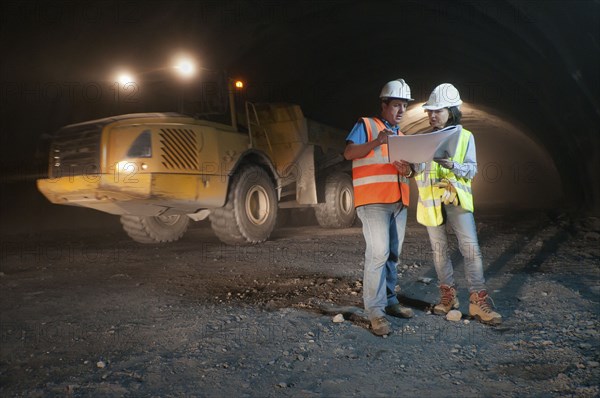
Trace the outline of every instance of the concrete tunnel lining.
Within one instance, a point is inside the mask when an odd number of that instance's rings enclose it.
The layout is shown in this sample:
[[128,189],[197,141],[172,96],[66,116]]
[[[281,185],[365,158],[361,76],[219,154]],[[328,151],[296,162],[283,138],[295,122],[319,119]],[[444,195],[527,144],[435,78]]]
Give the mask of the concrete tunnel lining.
[[[542,142],[545,154],[552,159],[552,173],[557,170],[566,204],[577,210],[600,212],[600,184],[596,184],[600,161],[600,47],[597,38],[600,31],[599,1],[464,1],[448,2],[443,0],[386,2],[386,8],[377,3],[353,0],[341,3],[304,1],[258,7],[252,2],[228,2],[229,7],[199,7],[196,3],[175,1],[136,9],[136,25],[123,24],[105,29],[100,20],[97,25],[75,19],[78,9],[71,7],[56,8],[71,24],[60,25],[51,20],[26,19],[28,8],[8,7],[17,17],[6,21],[6,50],[14,55],[5,64],[5,115],[17,116],[3,118],[4,130],[11,133],[3,136],[3,161],[23,170],[31,160],[37,138],[64,125],[117,113],[170,110],[179,87],[164,86],[160,92],[144,86],[144,97],[140,102],[115,105],[107,95],[99,101],[74,101],[64,89],[60,98],[45,98],[44,91],[68,82],[94,83],[105,73],[107,64],[130,57],[136,60],[131,66],[141,70],[156,65],[172,52],[174,43],[197,52],[207,67],[224,67],[233,73],[249,80],[248,100],[298,103],[308,118],[349,130],[356,118],[378,113],[377,94],[386,80],[401,77],[407,80],[417,101],[424,101],[433,87],[442,82],[453,82],[467,102],[494,109],[493,115],[508,115],[512,124],[532,142]],[[466,115],[464,124],[475,132],[479,146],[484,146],[486,128],[481,128]],[[81,47],[90,43],[106,43],[110,53],[98,48],[82,53]],[[398,23],[387,23],[393,12]],[[130,34],[131,27],[145,35]],[[163,24],[166,17],[178,24]],[[36,117],[29,117],[33,104]]]
[[[257,54],[284,53],[291,42],[298,56],[273,59],[261,69],[269,78],[270,88],[288,101],[301,103],[307,116],[340,126],[349,125],[348,118],[330,114],[337,104],[344,102],[346,114],[364,116],[379,112],[375,97],[386,79],[403,77],[410,85],[415,99],[424,101],[433,87],[442,82],[452,82],[468,102],[487,107],[508,116],[512,123],[528,127],[516,129],[535,142],[541,142],[560,177],[564,208],[593,213],[600,211],[600,184],[590,184],[600,166],[600,105],[598,98],[600,61],[597,37],[600,27],[597,2],[528,2],[508,1],[444,2],[399,2],[396,9],[404,29],[398,34],[397,26],[381,24],[371,33],[359,26],[384,18],[382,10],[359,1],[349,2],[343,10],[329,3],[319,6],[319,10],[308,7],[297,12],[308,20],[323,9],[333,16],[332,23],[301,32],[282,31],[276,26],[263,27],[250,51],[241,58],[247,66],[259,62]],[[339,44],[340,37],[353,46],[354,52]],[[328,66],[337,67],[334,73]]]
[[[528,130],[516,122],[499,116],[484,108],[463,103],[461,110],[463,114],[462,125],[474,134],[477,152],[478,174],[473,181],[473,189],[476,208],[502,208],[525,209],[529,208],[548,209],[556,208],[564,200],[561,179],[555,164],[543,144],[535,141]],[[427,116],[421,106],[422,102],[410,106],[401,123],[402,129],[407,135],[431,132]],[[411,203],[417,203],[416,186],[411,191]]]

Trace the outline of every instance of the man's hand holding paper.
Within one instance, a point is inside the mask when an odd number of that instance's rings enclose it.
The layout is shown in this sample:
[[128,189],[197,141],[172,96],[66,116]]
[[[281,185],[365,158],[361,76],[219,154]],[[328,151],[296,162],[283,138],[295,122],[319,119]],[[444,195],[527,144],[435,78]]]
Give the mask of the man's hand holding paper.
[[393,164],[396,168],[398,170],[399,174],[407,178],[409,178],[413,175],[413,171],[410,164],[410,163],[407,162],[402,160],[400,161],[394,161]]

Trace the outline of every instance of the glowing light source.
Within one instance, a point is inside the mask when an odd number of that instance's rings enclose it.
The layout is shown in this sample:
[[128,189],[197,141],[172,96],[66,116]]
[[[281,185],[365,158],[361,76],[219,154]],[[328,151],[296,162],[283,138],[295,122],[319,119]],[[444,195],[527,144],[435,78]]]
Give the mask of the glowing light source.
[[118,173],[135,173],[138,169],[138,167],[136,163],[131,161],[123,160],[125,161],[121,161],[116,164],[116,169]]
[[122,85],[130,84],[131,83],[135,83],[135,81],[134,77],[130,74],[126,72],[121,72],[123,73],[118,74],[117,79],[118,83]]
[[236,80],[234,83],[234,86],[238,89],[242,89],[244,86],[244,82],[240,80]]
[[192,60],[187,58],[180,58],[174,67],[180,75],[184,77],[190,77],[194,75],[195,73],[196,68]]

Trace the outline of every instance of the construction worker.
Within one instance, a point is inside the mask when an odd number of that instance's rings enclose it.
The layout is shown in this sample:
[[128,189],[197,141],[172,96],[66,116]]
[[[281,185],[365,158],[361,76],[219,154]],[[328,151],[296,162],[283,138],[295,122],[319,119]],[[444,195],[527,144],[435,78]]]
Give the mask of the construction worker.
[[390,333],[391,325],[384,314],[408,319],[413,316],[412,310],[401,306],[396,296],[395,290],[398,278],[397,265],[404,239],[409,199],[409,189],[408,180],[414,173],[409,162],[397,161],[391,164],[388,159],[388,136],[402,134],[398,125],[406,110],[408,102],[412,100],[409,86],[402,78],[386,83],[380,94],[381,112],[379,117],[360,118],[347,137],[344,155],[346,159],[352,160],[353,174],[354,199],[358,217],[362,220],[364,240],[366,244],[364,265],[363,292],[364,306],[374,334],[382,336]]
[[448,250],[447,224],[453,229],[457,237],[460,251],[464,258],[466,275],[470,294],[469,315],[484,323],[499,324],[502,320],[501,315],[491,309],[491,300],[485,288],[482,260],[473,213],[474,208],[471,182],[477,171],[477,167],[474,138],[471,132],[463,128],[460,124],[462,115],[460,109],[462,102],[458,91],[452,84],[442,83],[434,89],[424,106],[429,118],[429,125],[436,131],[452,125],[461,130],[456,151],[452,157],[438,158],[429,163],[412,166],[416,173],[415,179],[419,192],[417,211],[417,221],[427,227],[434,258],[434,263],[440,285],[440,300],[433,310],[435,314],[447,314],[450,310],[460,308],[453,276],[453,268]]

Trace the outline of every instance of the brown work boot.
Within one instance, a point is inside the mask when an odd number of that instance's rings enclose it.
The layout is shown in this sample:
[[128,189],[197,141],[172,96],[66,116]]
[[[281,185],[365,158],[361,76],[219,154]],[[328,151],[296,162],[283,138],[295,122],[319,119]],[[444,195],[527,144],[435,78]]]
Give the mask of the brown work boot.
[[371,327],[374,334],[380,336],[386,335],[390,333],[391,331],[391,326],[388,320],[384,317],[379,317],[371,320]]
[[433,308],[433,312],[438,315],[443,315],[447,314],[450,310],[459,308],[459,301],[456,294],[456,290],[454,286],[451,286],[442,284],[440,287],[440,302]]
[[399,304],[396,304],[385,307],[385,310],[387,314],[395,317],[404,318],[410,318],[414,316],[414,315],[413,311],[409,308],[404,307]]
[[480,291],[471,293],[470,297],[469,314],[472,317],[483,323],[494,325],[498,325],[502,322],[502,318],[500,314],[492,310],[488,301],[488,300],[493,302],[491,298],[484,289]]

